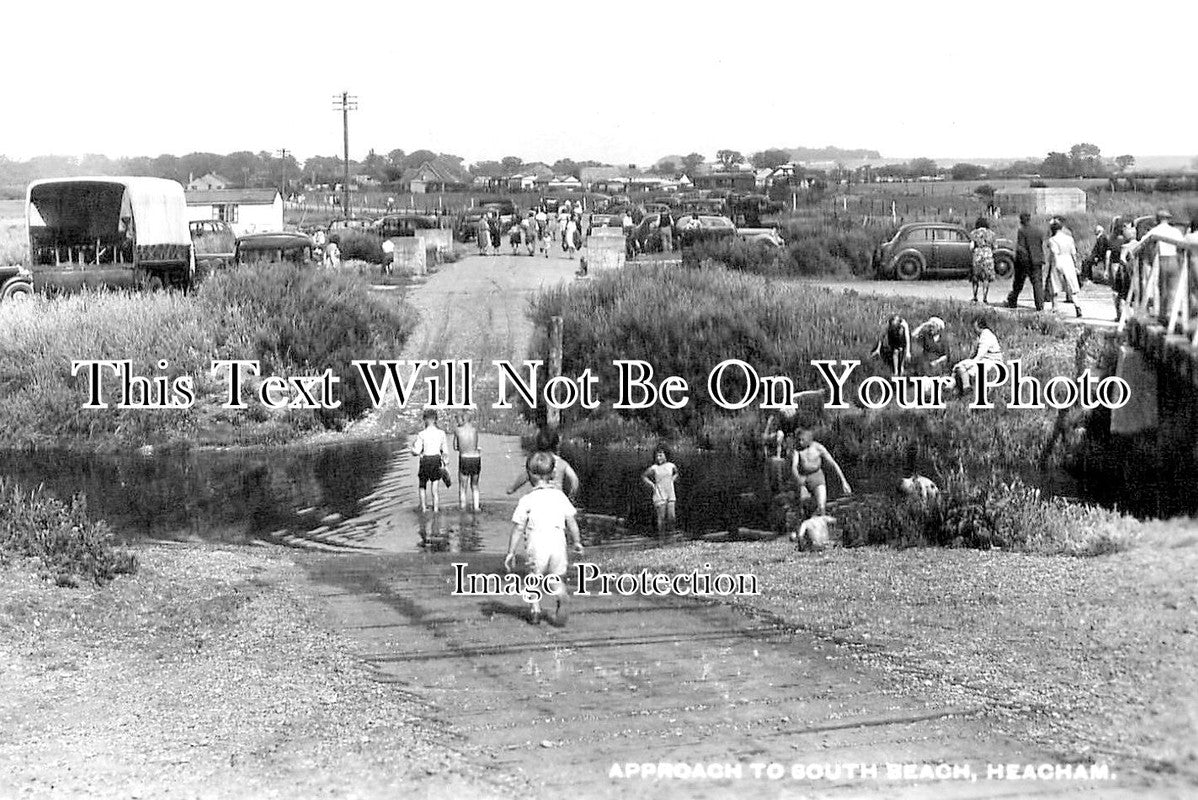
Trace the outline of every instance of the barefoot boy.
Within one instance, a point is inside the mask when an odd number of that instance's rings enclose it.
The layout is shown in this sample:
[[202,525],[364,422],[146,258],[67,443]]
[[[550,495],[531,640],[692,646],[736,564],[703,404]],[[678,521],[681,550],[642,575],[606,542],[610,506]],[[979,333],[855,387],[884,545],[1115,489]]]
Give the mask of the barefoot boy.
[[656,531],[659,536],[665,536],[668,526],[672,526],[675,519],[675,482],[678,477],[678,469],[668,458],[664,448],[658,447],[655,452],[654,463],[649,466],[642,475],[642,481],[653,490],[653,498],[656,520]]
[[469,418],[463,417],[454,434],[454,448],[459,452],[459,507],[463,510],[467,508],[468,497],[475,512],[480,511],[480,502],[478,485],[481,468],[481,451],[478,445],[478,432]]
[[[548,483],[553,471],[553,456],[546,452],[536,452],[527,459],[526,469],[535,488],[521,498],[512,517],[513,527],[504,566],[509,572],[514,567],[516,543],[524,536],[527,563],[530,571],[546,579],[543,588],[556,596],[556,608],[553,621],[558,626],[565,624],[566,614],[563,606],[565,595],[564,579],[567,568],[566,531],[569,531],[575,554],[582,554],[583,550],[576,520],[576,509],[563,492]],[[535,625],[543,618],[540,601],[532,601],[530,620]]]
[[445,460],[447,453],[447,441],[445,433],[437,427],[437,412],[433,409],[427,409],[423,415],[425,427],[415,437],[410,448],[412,454],[420,458],[418,475],[421,509],[422,513],[427,511],[427,495],[431,492],[432,504],[434,513],[439,511],[439,499],[437,483],[442,479]]

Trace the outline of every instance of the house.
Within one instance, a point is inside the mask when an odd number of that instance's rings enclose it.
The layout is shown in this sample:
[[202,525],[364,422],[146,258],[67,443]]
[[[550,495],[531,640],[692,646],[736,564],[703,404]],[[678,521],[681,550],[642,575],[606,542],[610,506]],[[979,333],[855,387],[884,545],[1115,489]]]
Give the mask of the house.
[[567,175],[563,176],[556,176],[547,181],[547,189],[555,191],[570,191],[582,189],[582,182],[577,178],[572,175]]
[[620,178],[626,170],[619,167],[611,166],[602,166],[598,167],[583,167],[580,169],[579,178],[583,186],[590,190],[597,183],[611,181]]
[[220,189],[187,191],[185,195],[189,222],[213,220],[227,222],[237,236],[249,233],[283,231],[283,200],[277,188],[262,189]]
[[215,173],[210,172],[198,178],[194,178],[189,181],[186,187],[187,191],[200,190],[213,190],[230,188],[232,184],[229,180]]
[[752,171],[738,171],[736,172],[715,172],[694,176],[693,181],[694,188],[698,190],[704,190],[721,189],[739,191],[750,193],[756,188],[755,175]]
[[443,157],[439,157],[423,162],[420,166],[406,170],[400,179],[401,187],[412,193],[429,193],[465,190],[471,183],[471,178],[461,170],[459,165]]

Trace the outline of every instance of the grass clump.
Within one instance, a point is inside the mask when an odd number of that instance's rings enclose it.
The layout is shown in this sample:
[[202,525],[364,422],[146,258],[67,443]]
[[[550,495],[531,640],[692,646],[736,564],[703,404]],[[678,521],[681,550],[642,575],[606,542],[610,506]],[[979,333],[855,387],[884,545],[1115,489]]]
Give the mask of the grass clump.
[[959,466],[944,479],[941,494],[927,505],[875,497],[872,502],[845,510],[839,517],[846,545],[949,546],[983,549],[995,548],[1055,555],[1098,556],[1126,549],[1138,533],[1141,523],[1117,512],[1046,495],[1020,478],[993,471],[979,476]]
[[49,495],[40,488],[28,492],[7,478],[0,478],[0,563],[6,563],[16,558],[30,558],[35,560],[42,576],[65,586],[77,586],[81,580],[103,585],[120,574],[131,574],[137,571],[137,561],[133,553],[113,547],[111,530],[105,522],[88,518],[85,498],[77,494],[68,505]]

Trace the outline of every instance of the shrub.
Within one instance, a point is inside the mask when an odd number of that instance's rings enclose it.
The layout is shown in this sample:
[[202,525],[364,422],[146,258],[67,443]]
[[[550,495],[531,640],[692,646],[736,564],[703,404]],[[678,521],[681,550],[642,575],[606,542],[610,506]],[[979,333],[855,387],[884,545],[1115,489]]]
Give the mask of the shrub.
[[1005,477],[993,471],[976,478],[960,466],[946,477],[938,501],[925,505],[881,498],[842,513],[840,519],[847,545],[886,544],[902,546],[931,545],[1010,549],[1040,553],[1082,556],[1101,555],[1125,549],[1137,532],[1138,522],[1110,510],[1043,496],[1040,490],[1015,477]]
[[[235,348],[262,362],[263,374],[294,375],[318,374],[327,368],[341,378],[340,408],[319,412],[326,425],[370,409],[370,399],[351,362],[356,359],[384,358],[398,352],[415,326],[415,317],[408,308],[371,292],[367,281],[355,274],[329,272],[282,263],[259,268],[225,272],[202,286],[198,299],[223,325],[218,338],[235,341]],[[236,308],[236,315],[230,318],[225,311]]]
[[29,493],[7,478],[0,478],[0,564],[14,557],[36,558],[42,576],[54,580],[60,585],[75,586],[80,578],[102,585],[119,574],[132,574],[138,569],[135,555],[112,546],[112,533],[106,522],[89,520],[86,511],[86,500],[77,494],[68,506],[46,493],[40,488]]
[[382,248],[382,242],[379,237],[366,232],[351,230],[346,230],[339,233],[337,240],[342,260],[360,260],[375,264],[382,264],[390,260]]
[[993,201],[996,191],[995,187],[989,184],[982,184],[974,189],[974,194],[988,202]]

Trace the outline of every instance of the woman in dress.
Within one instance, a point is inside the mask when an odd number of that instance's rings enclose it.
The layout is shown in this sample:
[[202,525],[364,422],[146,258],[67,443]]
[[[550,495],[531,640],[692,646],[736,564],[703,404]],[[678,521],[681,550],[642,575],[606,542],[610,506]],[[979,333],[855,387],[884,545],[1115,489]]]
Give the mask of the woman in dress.
[[1063,286],[1066,294],[1066,302],[1074,304],[1076,316],[1082,318],[1082,312],[1076,301],[1076,295],[1080,290],[1077,271],[1078,255],[1073,237],[1067,234],[1061,222],[1054,219],[1050,225],[1049,254],[1051,262],[1050,267],[1052,310],[1056,311],[1056,293],[1059,287]]
[[920,346],[920,351],[918,366],[923,374],[927,375],[936,374],[947,368],[949,355],[948,343],[945,335],[946,323],[940,317],[932,316],[914,329],[911,333],[911,339]]
[[972,267],[970,276],[973,293],[972,302],[977,302],[979,285],[983,286],[983,302],[987,304],[989,287],[995,276],[994,249],[996,241],[996,236],[989,226],[988,220],[983,217],[978,217],[975,223],[975,228],[969,235],[971,243],[972,255]]

